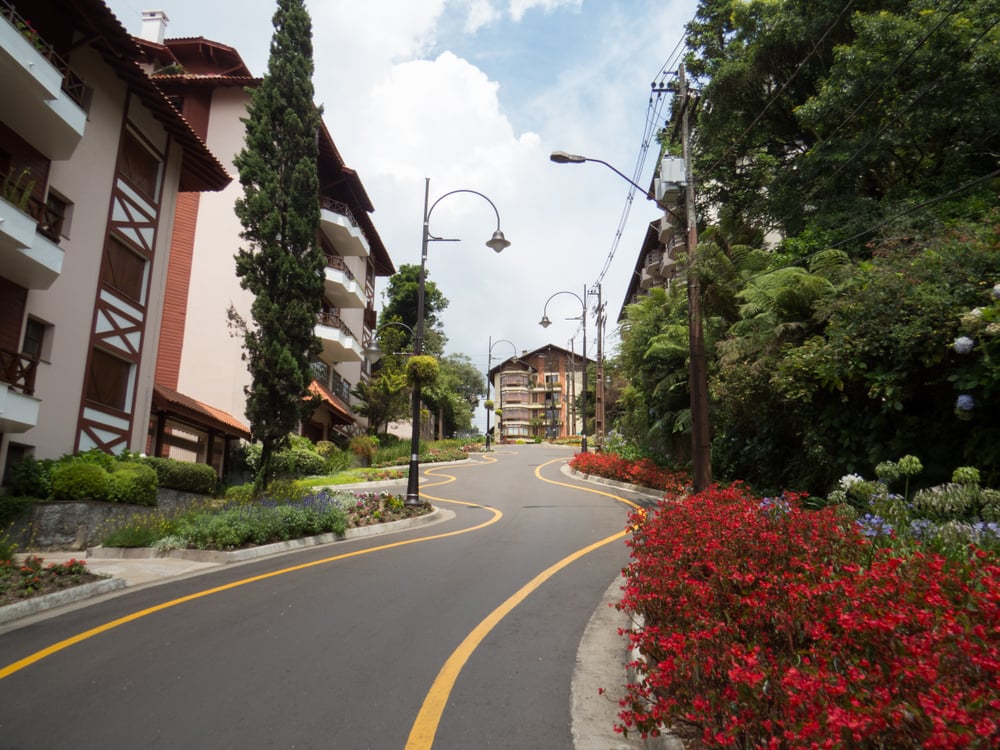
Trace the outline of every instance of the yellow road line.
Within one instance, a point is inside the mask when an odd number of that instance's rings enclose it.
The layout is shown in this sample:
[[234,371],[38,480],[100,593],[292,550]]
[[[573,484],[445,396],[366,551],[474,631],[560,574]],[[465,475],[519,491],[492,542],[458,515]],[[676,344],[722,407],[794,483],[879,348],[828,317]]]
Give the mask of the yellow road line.
[[[430,750],[447,702],[462,669],[475,650],[496,625],[527,597],[555,574],[592,551],[625,537],[625,530],[593,543],[570,554],[537,575],[495,609],[471,631],[450,656],[439,672],[425,698],[409,734],[405,750]],[[541,469],[553,463],[567,460],[561,458],[549,461],[536,467],[534,474],[541,481],[611,498],[638,509],[638,505],[622,497],[596,489],[549,480],[541,476]]]
[[[289,567],[204,590],[141,610],[80,633],[27,656],[0,669],[0,681],[17,672],[48,657],[91,638],[116,628],[153,614],[179,605],[260,581],[353,557],[400,547],[412,544],[440,539],[476,531],[497,522],[503,516],[499,510],[479,505],[494,513],[490,519],[470,528],[390,543],[376,547],[359,550]],[[446,502],[467,505],[477,505],[460,501],[442,500]]]

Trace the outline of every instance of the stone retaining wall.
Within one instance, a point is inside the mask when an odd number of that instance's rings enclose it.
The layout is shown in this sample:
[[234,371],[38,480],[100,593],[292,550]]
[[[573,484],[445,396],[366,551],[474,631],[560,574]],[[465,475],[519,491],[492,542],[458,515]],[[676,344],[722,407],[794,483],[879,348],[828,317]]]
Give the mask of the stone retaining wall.
[[160,513],[170,513],[183,510],[207,500],[207,496],[167,489],[158,489],[158,505],[154,507],[115,503],[84,501],[37,502],[24,517],[15,521],[7,535],[22,551],[82,550],[98,545],[109,531],[124,525],[134,518]]

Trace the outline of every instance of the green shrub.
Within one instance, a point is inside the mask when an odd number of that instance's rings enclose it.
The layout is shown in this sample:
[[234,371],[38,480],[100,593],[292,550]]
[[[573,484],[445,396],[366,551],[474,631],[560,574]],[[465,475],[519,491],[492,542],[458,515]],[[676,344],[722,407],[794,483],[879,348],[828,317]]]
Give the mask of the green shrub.
[[324,473],[326,464],[326,459],[314,450],[299,447],[295,447],[281,453],[285,455],[286,476],[295,477],[320,475]]
[[60,461],[51,471],[52,496],[53,500],[74,501],[86,500],[103,501],[109,497],[110,474],[98,462],[85,461]]
[[112,502],[137,504],[138,505],[155,506],[157,502],[157,475],[153,468],[143,463],[137,462],[119,462],[109,476],[108,500]]
[[141,462],[151,467],[156,473],[159,486],[164,488],[207,495],[215,494],[218,486],[218,478],[213,467],[206,464],[187,462],[169,458],[155,457],[142,457]]
[[31,496],[21,496],[9,495],[7,496],[0,496],[0,528],[4,528],[23,514],[39,499]]
[[379,442],[377,438],[370,436],[357,435],[351,438],[348,444],[348,450],[358,458],[362,465],[367,466],[371,465],[372,461],[379,446]]
[[334,451],[328,453],[325,458],[324,474],[329,475],[336,474],[351,469],[354,464],[354,457],[352,453],[335,448]]
[[40,460],[30,457],[26,457],[17,463],[11,466],[8,472],[8,480],[13,494],[41,499],[47,499],[51,493],[51,471],[56,462],[48,458]]
[[59,463],[85,463],[94,464],[109,472],[113,471],[116,463],[116,459],[113,455],[95,448],[90,450],[73,455],[65,455],[59,459]]

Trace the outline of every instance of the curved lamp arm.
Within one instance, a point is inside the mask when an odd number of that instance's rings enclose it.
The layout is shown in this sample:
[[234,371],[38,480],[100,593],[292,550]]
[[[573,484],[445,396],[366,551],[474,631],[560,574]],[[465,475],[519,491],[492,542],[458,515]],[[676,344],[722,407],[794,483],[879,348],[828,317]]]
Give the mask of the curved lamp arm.
[[581,303],[582,315],[585,316],[586,310],[586,305],[583,299],[576,293],[566,290],[555,293],[549,297],[543,308],[543,315],[542,319],[539,323],[544,329],[551,325],[551,321],[547,315],[547,305],[553,298],[562,294],[568,294],[576,298]]
[[410,333],[412,338],[416,335],[413,329],[406,324],[398,321],[390,321],[378,327],[372,336],[372,340],[364,352],[367,361],[371,364],[377,363],[384,355],[384,353],[379,346],[377,339],[379,332],[390,326],[397,326],[405,329]]
[[426,236],[429,241],[450,241],[430,234],[428,226],[431,214],[440,201],[451,195],[462,193],[470,193],[478,196],[486,200],[493,209],[496,216],[497,224],[496,229],[491,239],[484,243],[489,247],[498,253],[510,245],[510,242],[505,238],[503,233],[500,229],[500,218],[498,209],[491,199],[482,193],[471,189],[457,189],[448,192],[438,197],[426,212],[425,221],[425,230]]

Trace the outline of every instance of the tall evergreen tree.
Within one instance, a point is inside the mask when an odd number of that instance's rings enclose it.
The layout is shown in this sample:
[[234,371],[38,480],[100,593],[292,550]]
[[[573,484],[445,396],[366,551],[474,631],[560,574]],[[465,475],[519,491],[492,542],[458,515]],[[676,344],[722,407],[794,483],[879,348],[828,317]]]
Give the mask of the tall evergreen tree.
[[321,113],[314,103],[311,20],[302,0],[278,0],[267,73],[260,86],[251,91],[244,148],[235,159],[244,193],[234,208],[244,228],[241,236],[248,244],[236,254],[236,268],[242,287],[253,293],[252,323],[242,322],[245,355],[253,382],[247,390],[247,413],[254,438],[262,443],[261,461],[256,480],[257,489],[266,488],[272,456],[313,406],[308,389],[312,379],[310,363],[321,348],[314,332],[317,312],[322,303],[324,257],[317,243],[319,219],[317,160],[317,137]]

